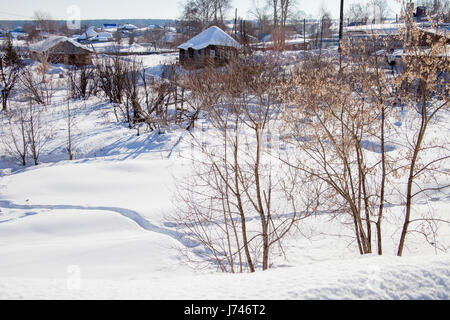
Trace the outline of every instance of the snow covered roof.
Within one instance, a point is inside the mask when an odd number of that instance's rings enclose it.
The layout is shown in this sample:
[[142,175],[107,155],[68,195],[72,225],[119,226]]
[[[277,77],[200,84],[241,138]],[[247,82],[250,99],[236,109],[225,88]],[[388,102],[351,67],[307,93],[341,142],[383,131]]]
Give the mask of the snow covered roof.
[[40,53],[45,52],[62,42],[66,42],[66,41],[79,48],[89,51],[91,51],[90,49],[74,40],[64,36],[52,36],[54,37],[49,37],[49,38],[39,42],[30,45],[30,51]]
[[139,28],[132,24],[124,24],[118,27],[120,28],[117,29],[130,30],[135,30]]
[[229,47],[233,47],[237,49],[241,49],[241,45],[235,40],[230,36],[222,30],[216,26],[212,26],[186,42],[177,48],[186,50],[190,48],[197,50],[203,49],[211,45],[224,46]]
[[404,28],[406,24],[402,23],[391,23],[387,24],[374,24],[355,26],[346,27],[345,30],[347,32],[362,32],[367,33],[388,34],[396,34],[400,28]]
[[101,32],[97,34],[95,38],[100,39],[111,39],[113,38],[113,34],[109,32]]
[[164,28],[158,25],[154,24],[150,25],[149,24],[148,29],[154,30],[157,29],[164,29]]
[[93,27],[88,28],[87,31],[82,34],[78,39],[81,40],[86,40],[94,38],[98,36],[97,32],[95,31],[95,27],[91,26]]

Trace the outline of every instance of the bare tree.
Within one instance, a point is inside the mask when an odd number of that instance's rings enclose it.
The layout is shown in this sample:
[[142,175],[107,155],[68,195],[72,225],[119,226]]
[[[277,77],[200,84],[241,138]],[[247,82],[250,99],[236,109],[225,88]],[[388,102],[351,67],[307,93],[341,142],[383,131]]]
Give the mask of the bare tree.
[[224,20],[231,7],[231,0],[187,0],[184,6],[182,17],[180,19],[187,28],[187,33],[189,37],[212,25],[216,25],[224,29]]
[[26,106],[23,104],[16,104],[13,110],[5,114],[7,125],[3,130],[2,141],[8,153],[19,160],[24,167],[30,154],[35,165],[38,165],[41,152],[51,137],[52,133],[47,123],[42,118],[43,106],[35,104],[30,99],[29,102]]
[[30,42],[34,42],[39,39],[39,32],[37,29],[37,28],[36,24],[32,23],[25,23],[22,28],[23,32],[24,32],[28,35],[26,40],[28,45]]
[[129,69],[128,64],[118,53],[112,57],[106,57],[97,55],[95,61],[96,77],[100,94],[101,92],[113,105],[113,110],[117,121],[120,121],[117,111],[121,106],[124,101],[127,76]]
[[140,79],[141,71],[143,67],[141,62],[134,59],[128,64],[128,69],[127,74],[125,80],[125,86],[124,88],[125,98],[126,118],[130,128],[139,121],[143,119],[142,114],[141,101],[140,88],[139,83]]
[[129,36],[129,40],[128,43],[130,46],[134,44],[135,42],[135,33],[133,32],[131,32]]
[[47,73],[48,68],[48,64],[45,55],[42,55],[41,60],[41,64],[37,66],[28,66],[24,68],[22,74],[21,72],[20,81],[22,88],[22,94],[26,95],[27,98],[31,99],[35,102],[42,105],[50,105],[53,96],[54,90],[54,80],[53,75]]
[[363,24],[367,24],[370,15],[368,7],[360,3],[351,3],[349,6],[347,14],[348,18],[351,22],[355,22]]
[[447,0],[423,0],[418,3],[422,6],[425,6],[427,10],[427,14],[432,17],[433,20],[438,21],[442,21],[448,23],[450,20],[450,2]]
[[315,46],[320,49],[320,54],[322,53],[323,45],[323,39],[331,36],[332,34],[332,23],[331,14],[324,8],[322,8],[321,18],[317,24],[313,25],[312,34],[312,35],[315,40]]
[[373,23],[376,23],[377,21],[382,22],[386,20],[388,12],[388,8],[386,0],[370,0],[370,3],[372,7],[373,13]]
[[[436,227],[439,223],[448,223],[447,219],[431,215],[424,217],[413,215],[415,197],[441,192],[450,186],[441,178],[449,176],[441,166],[449,159],[448,136],[427,138],[428,128],[439,126],[434,121],[436,117],[448,111],[448,99],[449,87],[444,75],[448,71],[445,38],[428,36],[428,46],[423,48],[425,35],[417,27],[411,26],[412,35],[406,45],[402,61],[402,72],[397,74],[389,72],[382,64],[382,59],[376,55],[365,53],[363,46],[375,46],[375,44],[355,43],[349,48],[344,47],[345,65],[339,72],[334,58],[313,57],[305,61],[286,86],[284,96],[290,107],[285,109],[286,127],[290,127],[290,135],[286,140],[297,147],[284,155],[283,161],[302,173],[304,184],[320,191],[319,204],[339,218],[348,214],[349,220],[344,221],[352,225],[360,254],[373,253],[373,243],[376,238],[378,254],[383,254],[382,235],[382,226],[387,210],[386,204],[396,204],[404,207],[405,214],[402,218],[402,231],[399,237],[398,255],[402,255],[406,237],[412,225],[416,225],[412,232],[419,232],[429,238],[437,236]],[[398,105],[407,111],[407,116],[401,118],[406,124],[398,124]],[[406,191],[401,191],[404,183]]]
[[319,201],[324,208],[338,217],[343,214],[348,214],[349,218],[353,225],[357,245],[360,253],[365,254],[372,252],[372,224],[371,219],[373,204],[371,203],[372,193],[370,189],[368,170],[373,166],[369,164],[362,145],[363,135],[373,116],[364,106],[358,107],[357,98],[352,93],[352,86],[343,78],[338,78],[338,72],[332,63],[315,58],[302,66],[303,71],[294,76],[295,90],[290,96],[297,107],[292,111],[288,110],[286,118],[291,126],[292,141],[300,150],[298,154],[286,153],[282,158],[284,162],[288,163],[301,172],[307,178],[305,182],[310,184],[312,190],[319,189],[323,198]]
[[119,49],[122,43],[122,35],[120,31],[116,31],[115,33],[114,31],[113,37],[118,47]]
[[[403,71],[397,80],[397,84],[402,95],[403,103],[413,108],[416,112],[416,116],[410,126],[414,130],[406,136],[407,164],[404,168],[407,174],[407,184],[405,196],[405,213],[403,226],[398,248],[398,255],[402,256],[407,236],[413,222],[412,216],[413,202],[416,197],[431,192],[437,192],[450,186],[446,183],[433,187],[423,187],[417,182],[424,178],[437,173],[448,176],[448,172],[439,170],[438,165],[449,159],[448,139],[441,137],[445,140],[436,138],[431,141],[427,138],[429,127],[433,126],[434,119],[440,115],[449,112],[449,98],[450,86],[444,75],[449,72],[448,61],[445,57],[447,51],[446,38],[443,34],[437,39],[430,36],[426,37],[428,46],[423,48],[423,34],[415,24],[410,24],[410,31],[412,35],[407,43],[402,65]],[[426,153],[434,156],[425,158]],[[440,150],[437,154],[431,151]]]
[[213,22],[215,25],[222,26],[224,25],[224,19],[225,19],[228,12],[231,8],[231,1],[229,0],[213,0]]
[[96,93],[97,89],[97,84],[95,80],[95,69],[90,66],[82,66],[78,68],[76,67],[70,67],[68,74],[68,86],[70,90],[70,94],[72,99],[78,99],[80,98],[86,100],[92,95]]
[[152,43],[155,49],[155,51],[157,47],[161,45],[161,39],[163,39],[166,33],[164,29],[149,29],[145,31],[144,38],[147,43]]
[[183,31],[187,39],[192,37],[196,34],[201,32],[203,28],[202,20],[198,16],[198,9],[195,7],[191,7],[188,1],[184,8],[183,13],[178,23]]
[[49,140],[51,133],[46,123],[42,120],[42,116],[43,110],[41,105],[34,104],[30,101],[28,106],[26,124],[26,130],[30,152],[34,162],[34,166],[39,164],[39,158],[43,149],[45,145]]
[[69,159],[69,160],[73,160],[75,155],[74,156],[73,132],[73,128],[75,124],[75,120],[74,111],[71,105],[70,100],[70,96],[68,93],[66,101],[67,99],[65,114],[65,116],[67,127],[67,151]]
[[215,136],[212,145],[193,132],[193,146],[200,151],[200,158],[193,158],[195,173],[181,185],[178,195],[179,210],[172,219],[197,242],[207,249],[200,254],[201,262],[210,259],[223,272],[255,272],[259,267],[265,270],[271,267],[271,253],[277,248],[283,253],[282,239],[295,228],[296,223],[307,215],[306,211],[301,213],[297,208],[299,197],[295,197],[293,190],[296,183],[273,169],[275,164],[271,162],[272,157],[265,153],[264,148],[271,121],[277,113],[276,89],[280,79],[275,63],[257,61],[249,58],[244,61],[234,62],[223,71],[212,70],[203,71],[211,74],[211,79],[215,79],[211,89],[206,92],[203,80],[198,90],[203,101],[208,101],[203,110],[212,126]]
[[34,19],[36,24],[36,28],[38,31],[53,34],[59,29],[57,21],[53,19],[51,15],[49,13],[38,11],[37,10],[34,14]]
[[285,42],[285,30],[288,20],[292,13],[292,11],[295,6],[295,0],[268,0],[273,16],[273,28],[272,35],[274,43],[275,48],[279,50],[284,50]]
[[7,121],[7,125],[1,128],[2,132],[2,143],[7,153],[8,153],[19,161],[22,166],[25,166],[27,163],[28,147],[29,144],[27,134],[26,115],[24,111],[19,105],[9,112],[3,114],[4,119]]
[[46,100],[44,93],[40,88],[41,84],[41,79],[37,78],[34,71],[30,67],[26,67],[23,72],[20,78],[20,81],[23,88],[23,93],[30,99],[37,103],[44,105]]
[[267,6],[263,5],[259,2],[257,2],[254,0],[253,4],[253,8],[250,10],[250,14],[256,19],[258,24],[259,34],[265,34],[270,33],[271,29],[271,22],[269,11]]
[[[196,118],[196,113],[191,113],[186,106],[187,103],[184,97],[185,85],[178,78],[176,71],[176,65],[164,65],[164,68],[162,79],[156,79],[148,75],[144,69],[140,74],[143,85],[144,98],[142,99],[144,107],[140,109],[140,117],[143,118],[151,131],[157,130],[161,134],[165,128],[171,124],[177,124],[188,122],[184,126],[188,131],[193,122],[192,118]],[[174,108],[169,115],[169,107]]]

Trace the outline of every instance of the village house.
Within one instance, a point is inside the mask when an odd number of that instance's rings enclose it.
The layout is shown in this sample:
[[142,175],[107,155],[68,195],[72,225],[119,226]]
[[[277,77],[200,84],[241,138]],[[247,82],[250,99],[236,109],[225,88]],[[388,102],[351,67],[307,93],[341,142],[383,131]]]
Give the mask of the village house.
[[63,36],[55,36],[31,45],[29,47],[31,58],[41,61],[45,60],[51,63],[81,66],[86,65],[92,65],[92,52],[90,49],[74,40]]
[[113,38],[113,34],[109,32],[97,32],[94,27],[90,27],[89,29],[80,36],[75,39],[79,42],[85,43],[100,42],[107,42],[112,40]]
[[242,46],[228,34],[216,26],[212,26],[186,42],[182,44],[178,47],[179,51],[179,58],[180,64],[187,68],[201,68],[209,65],[214,66],[218,66],[226,64],[237,55]]

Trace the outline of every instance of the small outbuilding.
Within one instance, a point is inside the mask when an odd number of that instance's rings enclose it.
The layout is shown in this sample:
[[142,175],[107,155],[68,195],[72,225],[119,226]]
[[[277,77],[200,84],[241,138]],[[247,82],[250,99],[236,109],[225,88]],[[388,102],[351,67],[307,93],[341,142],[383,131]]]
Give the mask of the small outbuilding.
[[209,65],[214,66],[218,66],[226,64],[232,59],[237,56],[238,52],[242,47],[238,42],[225,32],[216,26],[212,26],[186,42],[182,44],[178,47],[179,51],[179,60],[181,65],[188,68],[201,68]]
[[92,52],[90,49],[74,40],[63,36],[55,36],[31,45],[30,46],[30,54],[33,59],[42,61],[44,59],[51,63],[81,66],[86,65],[92,65]]

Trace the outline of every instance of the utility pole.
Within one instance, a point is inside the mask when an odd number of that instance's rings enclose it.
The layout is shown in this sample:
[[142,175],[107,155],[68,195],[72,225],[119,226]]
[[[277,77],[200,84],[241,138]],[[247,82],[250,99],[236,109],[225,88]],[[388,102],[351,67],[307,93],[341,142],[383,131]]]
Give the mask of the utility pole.
[[339,60],[340,72],[342,69],[342,47],[343,29],[344,11],[344,0],[341,0],[340,9],[340,14],[339,33],[339,45],[338,50],[339,56]]
[[344,0],[341,0],[340,9],[340,15],[339,32],[339,43],[342,39],[343,35],[343,30],[344,12]]
[[304,51],[306,51],[306,18],[304,18],[303,25],[303,30],[304,46]]
[[237,12],[238,12],[236,7],[235,12],[235,18],[234,23],[235,39],[237,36]]
[[324,18],[322,15],[321,22],[320,34],[319,51],[319,56],[320,58],[322,52],[322,48],[323,32],[323,22]]

